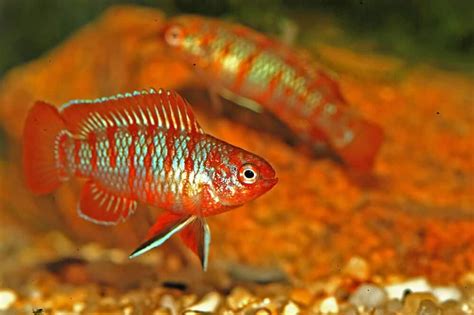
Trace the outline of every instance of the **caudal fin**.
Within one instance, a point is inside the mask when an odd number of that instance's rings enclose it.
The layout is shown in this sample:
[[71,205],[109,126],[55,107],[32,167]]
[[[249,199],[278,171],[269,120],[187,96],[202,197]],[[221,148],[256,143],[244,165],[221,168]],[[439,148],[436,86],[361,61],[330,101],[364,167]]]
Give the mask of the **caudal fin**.
[[352,133],[352,140],[348,141],[345,145],[339,147],[335,147],[337,153],[342,159],[347,166],[354,170],[362,172],[369,172],[373,166],[378,152],[383,142],[384,134],[380,126],[363,119],[355,119],[349,123],[348,128]]
[[23,136],[23,165],[25,178],[27,187],[33,192],[37,194],[44,194],[52,192],[61,184],[63,176],[56,160],[55,151],[59,135],[65,128],[65,124],[60,115],[57,109],[53,106],[44,102],[38,101],[34,105],[29,112],[25,122]]

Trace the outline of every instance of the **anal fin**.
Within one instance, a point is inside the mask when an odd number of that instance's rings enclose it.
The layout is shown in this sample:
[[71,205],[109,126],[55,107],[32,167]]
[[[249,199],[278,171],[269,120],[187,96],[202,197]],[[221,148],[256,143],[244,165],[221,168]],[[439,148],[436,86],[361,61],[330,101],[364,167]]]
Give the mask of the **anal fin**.
[[78,214],[83,218],[94,223],[104,225],[113,225],[126,220],[135,210],[137,206],[137,201],[129,199],[125,197],[118,196],[99,187],[94,181],[91,180],[86,183],[82,189],[78,210]]
[[198,218],[188,225],[180,232],[180,236],[183,241],[186,245],[189,248],[198,256],[201,262],[202,267],[204,271],[207,269],[208,261],[209,247],[211,238],[210,234],[210,230],[208,225],[204,218]]
[[169,212],[162,215],[158,218],[156,222],[149,230],[147,234],[146,241],[137,248],[134,252],[130,254],[129,258],[134,258],[152,249],[161,245],[172,236],[176,233],[180,231],[197,218],[194,216],[185,216],[174,214]]

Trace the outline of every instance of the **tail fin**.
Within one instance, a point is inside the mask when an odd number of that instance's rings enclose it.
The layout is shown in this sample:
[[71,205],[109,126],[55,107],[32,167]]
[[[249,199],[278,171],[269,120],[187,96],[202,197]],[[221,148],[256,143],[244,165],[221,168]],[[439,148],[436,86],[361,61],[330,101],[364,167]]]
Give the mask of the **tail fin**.
[[55,107],[44,102],[36,102],[29,112],[24,125],[23,142],[23,165],[26,183],[30,190],[37,194],[45,194],[53,191],[61,184],[61,171],[58,167],[55,155],[55,148],[56,142],[61,131],[65,130],[65,124],[58,111]]
[[337,154],[343,159],[344,163],[354,170],[362,172],[369,172],[372,168],[377,154],[383,142],[384,134],[380,126],[363,119],[355,119],[350,122],[349,127],[353,134],[353,139],[346,144],[340,147],[335,147]]

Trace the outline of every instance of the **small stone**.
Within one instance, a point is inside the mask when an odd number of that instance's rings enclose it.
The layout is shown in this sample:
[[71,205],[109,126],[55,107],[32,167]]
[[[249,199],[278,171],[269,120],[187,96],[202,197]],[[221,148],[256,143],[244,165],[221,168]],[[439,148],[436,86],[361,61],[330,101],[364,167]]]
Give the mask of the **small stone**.
[[441,304],[442,314],[445,315],[456,315],[461,313],[461,305],[459,302],[452,300],[447,300]]
[[174,315],[178,314],[178,310],[176,302],[173,296],[166,294],[161,297],[160,304],[162,307],[168,309],[170,312],[170,314]]
[[403,308],[403,305],[401,301],[397,299],[392,299],[385,303],[385,309],[389,312],[396,313],[400,313]]
[[381,288],[375,285],[369,284],[365,284],[358,287],[357,289],[352,295],[349,300],[349,302],[359,307],[363,307],[367,309],[372,309],[378,306],[383,304],[387,299],[387,295],[385,291]]
[[289,301],[284,307],[283,310],[283,314],[286,315],[295,315],[300,314],[300,309],[293,301]]
[[454,287],[437,287],[433,288],[433,294],[434,294],[438,301],[443,302],[447,300],[460,300],[461,296],[461,292],[458,288]]
[[416,278],[408,281],[391,285],[384,287],[390,299],[403,299],[406,292],[431,292],[431,287],[428,283],[425,278]]
[[433,294],[425,292],[423,293],[418,292],[416,293],[411,293],[407,295],[404,301],[403,311],[408,314],[416,314],[419,308],[422,301],[429,300],[435,303],[437,302],[437,301]]
[[319,311],[323,314],[337,314],[339,311],[339,307],[337,301],[334,297],[328,297],[320,302],[319,309]]
[[17,298],[17,296],[15,292],[11,290],[0,290],[0,310],[6,310],[10,308],[12,304],[16,302]]
[[349,305],[345,307],[340,311],[340,314],[342,315],[358,315],[359,313],[357,309],[354,305]]
[[370,276],[370,270],[367,261],[362,258],[358,256],[353,256],[347,263],[343,269],[343,273],[348,276],[354,279],[361,281],[367,280]]
[[441,315],[441,309],[431,300],[427,299],[422,301],[421,301],[416,314],[419,315]]
[[254,296],[249,292],[245,289],[241,287],[235,287],[230,294],[227,299],[227,303],[231,309],[236,310],[242,309],[242,308],[256,300]]
[[222,299],[220,295],[216,292],[211,292],[207,294],[199,301],[199,302],[189,307],[185,312],[187,314],[188,312],[205,313],[214,313],[217,309],[220,304]]
[[290,295],[290,299],[302,305],[307,306],[311,304],[313,297],[313,295],[308,289],[304,288],[296,288],[291,291]]
[[272,314],[270,310],[266,308],[261,308],[257,310],[256,310],[254,314],[257,315],[270,315]]

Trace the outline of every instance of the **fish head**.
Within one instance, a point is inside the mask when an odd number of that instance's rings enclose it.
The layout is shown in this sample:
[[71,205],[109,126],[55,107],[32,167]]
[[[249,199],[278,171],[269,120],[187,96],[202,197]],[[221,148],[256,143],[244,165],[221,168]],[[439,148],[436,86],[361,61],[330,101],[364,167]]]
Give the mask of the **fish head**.
[[231,207],[239,206],[258,197],[271,189],[278,181],[275,171],[269,163],[262,158],[256,155],[241,149],[235,148],[234,152],[230,153],[229,159],[214,167],[214,171],[212,175],[212,181],[213,191],[219,202],[222,206]]
[[172,18],[164,25],[161,31],[161,36],[164,43],[173,51],[186,58],[187,61],[195,64],[201,62],[208,57],[208,51],[209,39],[213,36],[211,24],[213,23],[211,19],[190,15],[185,15]]

